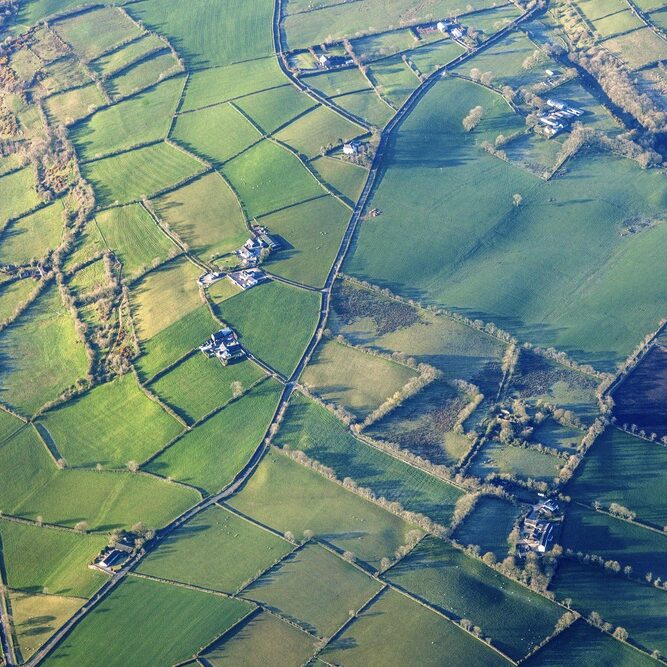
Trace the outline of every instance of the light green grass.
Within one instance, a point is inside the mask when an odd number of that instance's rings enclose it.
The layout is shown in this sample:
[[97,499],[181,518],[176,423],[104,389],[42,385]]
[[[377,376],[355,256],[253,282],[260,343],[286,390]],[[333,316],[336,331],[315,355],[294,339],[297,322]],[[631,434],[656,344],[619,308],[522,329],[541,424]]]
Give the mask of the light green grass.
[[96,59],[90,63],[90,67],[99,74],[109,77],[124,69],[133,63],[151,53],[165,48],[165,42],[154,34],[149,33],[119,49],[113,51]]
[[371,90],[367,90],[343,95],[332,100],[334,103],[357,117],[365,120],[373,126],[379,128],[383,128],[394,114],[394,112],[389,105],[382,101],[375,91]]
[[270,281],[242,293],[225,301],[217,307],[221,319],[228,323],[239,335],[241,342],[256,356],[286,376],[293,372],[314,332],[320,307],[320,295],[310,291],[275,281]]
[[310,97],[291,85],[284,85],[238,99],[235,104],[245,112],[265,132],[272,132],[297,116],[316,106],[316,102]]
[[74,56],[66,56],[47,65],[43,69],[44,79],[42,79],[41,84],[49,94],[69,89],[74,87],[81,86],[91,83],[91,79],[83,67]]
[[[89,614],[46,660],[46,665],[99,665],[101,660],[107,666],[138,667],[142,665],[172,665],[186,659],[242,618],[252,608],[247,603],[211,594],[137,578],[129,578]],[[153,613],[160,608],[160,614]]]
[[550,634],[563,611],[555,604],[505,577],[440,540],[428,537],[407,557],[388,572],[387,579],[419,595],[458,619],[465,618],[481,628],[483,635],[492,637],[492,644],[514,659],[518,659],[528,653],[530,649]]
[[106,268],[104,261],[100,259],[92,263],[77,271],[68,281],[68,286],[72,294],[76,298],[81,298],[92,291],[111,287],[111,283]]
[[155,84],[170,75],[174,74],[182,69],[179,63],[170,51],[149,56],[116,75],[107,81],[107,89],[114,98],[122,98]]
[[22,279],[0,286],[0,320],[11,319],[17,308],[26,302],[33,291],[39,284],[33,280],[27,279]]
[[231,506],[282,532],[289,530],[299,539],[305,530],[311,530],[317,538],[325,540],[344,550],[351,551],[360,559],[378,568],[381,558],[391,555],[403,543],[407,541],[407,533],[414,528],[394,515],[366,501],[316,473],[290,460],[278,450],[272,449],[240,493],[228,501]]
[[356,55],[365,62],[381,59],[414,48],[418,43],[411,31],[406,29],[363,37],[357,40],[352,40],[352,45]]
[[39,204],[40,200],[35,189],[34,172],[29,166],[23,169],[1,177],[0,180],[0,189],[2,190],[3,196],[0,202],[0,223],[17,216],[33,208]]
[[191,251],[206,261],[213,257],[231,252],[240,247],[249,235],[238,200],[225,181],[216,173],[209,173],[155,200],[154,203],[157,215],[181,240],[188,244]]
[[[203,165],[194,158],[165,143],[160,143],[108,158],[85,164],[82,170],[85,177],[94,187],[99,205],[109,205],[115,203],[125,203],[137,200],[144,196],[150,196],[191,176],[203,169]],[[132,179],[125,178],[128,173],[133,175]]]
[[339,70],[328,71],[312,75],[307,75],[302,78],[303,82],[310,87],[318,91],[327,97],[333,97],[371,88],[370,84],[357,67],[352,67]]
[[462,48],[455,42],[449,39],[446,39],[422,45],[410,51],[406,54],[409,59],[419,70],[422,74],[429,75],[446,64],[451,61],[462,53]]
[[351,211],[332,196],[325,196],[296,205],[259,218],[259,222],[272,233],[279,236],[282,242],[282,247],[269,256],[267,267],[271,272],[297,282],[318,287],[323,287],[339,248]]
[[65,124],[70,125],[76,121],[86,116],[98,107],[103,105],[105,101],[99,89],[96,85],[92,83],[86,86],[63,92],[48,97],[45,101],[46,110],[50,117]]
[[93,466],[99,463],[105,466],[124,466],[129,460],[142,461],[159,449],[181,432],[182,426],[158,404],[146,396],[139,387],[134,376],[130,373],[109,383],[96,387],[88,393],[58,409],[46,413],[42,421],[55,441],[58,449],[71,466]]
[[369,77],[374,81],[381,95],[395,107],[399,108],[416,88],[420,85],[419,79],[403,61],[400,57],[393,57],[372,63],[369,68]]
[[349,610],[357,609],[371,597],[381,587],[378,583],[338,557],[316,545],[308,545],[255,582],[244,592],[247,597],[275,608],[301,626],[320,636],[329,636],[342,625],[348,617]]
[[312,165],[324,180],[331,186],[351,204],[355,204],[360,195],[367,178],[368,173],[366,169],[353,163],[327,157],[322,157],[315,160]]
[[639,69],[657,61],[661,61],[667,58],[667,43],[649,27],[643,27],[622,35],[605,40],[604,45],[606,49],[626,62],[633,69]]
[[146,466],[150,472],[175,479],[197,487],[210,494],[219,491],[239,473],[260,444],[272,419],[282,391],[282,385],[272,380],[267,380],[254,388],[242,398],[228,404],[224,409],[191,430]]
[[36,23],[40,20],[48,16],[76,7],[81,4],[79,0],[32,0],[31,2],[25,3],[20,6],[16,21],[28,27]]
[[256,526],[225,509],[213,507],[169,535],[160,547],[141,563],[138,571],[146,574],[226,592],[233,593],[245,582],[267,568],[274,562],[292,550],[290,543]]

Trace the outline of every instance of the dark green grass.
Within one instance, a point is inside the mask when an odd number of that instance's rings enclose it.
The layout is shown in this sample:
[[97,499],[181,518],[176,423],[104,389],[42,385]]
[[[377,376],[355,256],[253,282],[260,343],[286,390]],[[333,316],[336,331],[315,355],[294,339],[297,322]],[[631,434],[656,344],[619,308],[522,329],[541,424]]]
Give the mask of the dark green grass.
[[47,659],[46,665],[63,665],[96,666],[102,663],[109,666],[136,667],[144,665],[172,665],[185,660],[226,630],[252,609],[247,603],[211,594],[138,578],[128,578],[87,616]]
[[364,186],[368,174],[367,170],[353,163],[325,156],[317,159],[311,164],[321,176],[334,190],[345,198],[349,203],[354,204],[359,197]]
[[428,537],[407,557],[388,572],[387,579],[415,593],[457,618],[465,618],[481,628],[483,636],[490,636],[493,644],[514,659],[518,659],[552,632],[557,621],[563,613],[560,608],[546,599],[497,573],[480,562],[469,557],[440,540]]
[[278,435],[277,442],[305,452],[308,456],[333,469],[339,479],[350,477],[361,486],[371,488],[376,496],[401,503],[406,510],[423,513],[441,524],[447,524],[451,517],[454,504],[461,494],[458,489],[428,474],[355,439],[338,419],[318,404],[302,396],[295,396],[291,402],[282,428]]

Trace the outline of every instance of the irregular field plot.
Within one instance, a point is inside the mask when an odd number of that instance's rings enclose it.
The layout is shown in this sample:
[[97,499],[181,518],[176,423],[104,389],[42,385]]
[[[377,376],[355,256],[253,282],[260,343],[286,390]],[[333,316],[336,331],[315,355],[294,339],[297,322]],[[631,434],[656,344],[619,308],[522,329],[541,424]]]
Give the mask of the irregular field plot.
[[407,557],[388,572],[387,579],[413,592],[458,618],[466,618],[482,628],[483,636],[491,636],[493,644],[515,660],[522,657],[536,644],[551,633],[562,612],[560,608],[546,599],[507,579],[478,561],[470,558],[441,540],[427,538]]
[[268,268],[273,273],[298,282],[319,287],[324,285],[341,243],[345,228],[351,214],[350,210],[332,196],[325,196],[298,204],[259,218],[259,222],[268,228],[271,233],[280,237],[281,247],[277,252],[269,256]]
[[448,665],[508,665],[508,661],[459,628],[455,624],[395,591],[387,589],[372,605],[362,612],[347,630],[326,648],[322,655],[327,662],[362,667],[370,664],[401,665],[412,664],[442,666],[445,655]]
[[193,485],[211,494],[223,488],[242,470],[263,438],[273,416],[282,392],[282,386],[273,380],[267,380],[254,388],[245,396],[227,405],[224,409],[191,430],[146,466],[149,471]]
[[381,588],[378,583],[338,557],[321,547],[313,544],[305,547],[253,583],[243,594],[249,598],[270,605],[303,627],[320,636],[330,636],[348,617],[349,610],[358,608]]
[[324,72],[313,75],[307,75],[302,78],[302,81],[312,88],[318,91],[327,97],[333,97],[371,88],[370,84],[357,67],[349,68]]
[[40,200],[35,189],[34,176],[32,169],[28,167],[23,169],[6,175],[0,178],[0,188],[3,194],[0,204],[0,222],[4,222],[8,219],[15,217],[33,208],[39,204]]
[[648,27],[643,28],[605,40],[604,45],[609,51],[623,60],[633,69],[638,69],[660,60],[667,58],[667,43]]
[[101,661],[110,666],[171,665],[183,661],[230,627],[251,610],[250,605],[241,601],[162,583],[129,577],[88,615],[46,660],[47,665],[99,665]]
[[142,562],[137,571],[158,577],[183,582],[217,590],[233,593],[246,581],[271,565],[275,561],[291,551],[293,547],[290,543],[256,526],[225,509],[214,507],[200,514],[193,520],[169,535],[161,546]]
[[290,404],[285,420],[276,440],[279,444],[302,450],[310,457],[333,469],[340,480],[349,476],[361,486],[371,488],[376,496],[401,503],[405,509],[422,513],[445,526],[449,522],[454,505],[461,493],[458,489],[387,454],[356,440],[337,418],[318,404],[301,396],[294,396]]
[[369,69],[369,75],[374,82],[381,95],[395,107],[399,108],[415,89],[419,86],[420,82],[418,78],[400,58],[394,57],[372,63]]
[[241,492],[230,500],[229,504],[238,510],[280,531],[290,531],[299,538],[305,529],[313,531],[318,539],[326,540],[341,549],[350,551],[362,560],[378,568],[381,557],[391,555],[399,546],[407,541],[407,534],[413,528],[399,518],[347,491],[318,474],[292,461],[277,450],[272,449]]
[[209,359],[198,352],[194,354],[154,382],[150,387],[158,395],[189,423],[193,423],[231,399],[233,395],[232,384],[240,382],[243,388],[247,389],[263,375],[263,371],[251,361],[239,361],[225,367],[215,359]]
[[331,339],[325,339],[320,344],[310,363],[302,376],[302,381],[326,401],[336,403],[349,410],[359,418],[365,417],[417,375],[416,371],[406,366],[370,354]]
[[368,174],[366,169],[353,163],[331,158],[325,156],[317,159],[311,164],[325,181],[331,186],[350,203],[355,203],[361,194]]
[[181,432],[182,426],[158,404],[146,396],[139,387],[133,374],[129,373],[121,378],[95,388],[88,393],[45,415],[42,421],[55,441],[59,451],[72,466],[92,466],[98,463],[107,466],[123,466],[130,460],[141,461],[145,459]]
[[122,98],[155,84],[170,75],[182,70],[181,66],[170,51],[148,56],[110,79],[107,84],[109,92],[114,98]]
[[46,110],[50,117],[54,118],[64,124],[69,125],[95,111],[97,107],[103,105],[105,101],[99,89],[96,85],[92,83],[89,85],[62,92],[48,97],[45,101]]
[[265,132],[272,132],[316,105],[315,101],[292,85],[282,85],[238,99],[235,104],[247,114]]
[[91,83],[90,77],[75,56],[66,56],[47,65],[43,69],[44,78],[42,79],[41,84],[49,94],[85,85]]
[[99,74],[109,77],[126,68],[133,63],[156,51],[164,49],[166,45],[164,41],[154,34],[148,33],[138,39],[119,49],[113,51],[96,59],[90,63],[90,67]]
[[564,451],[572,451],[576,449],[584,434],[582,431],[563,426],[552,418],[548,418],[536,427],[534,431],[531,439],[535,442]]
[[241,341],[253,354],[286,376],[292,373],[312,336],[317,322],[320,305],[320,294],[274,281],[270,281],[224,301],[218,308],[221,319],[228,323],[239,335]]
[[374,90],[367,90],[344,95],[331,99],[335,104],[353,115],[366,121],[372,126],[379,128],[384,127],[393,115],[394,112],[391,107],[382,100]]
[[454,59],[461,54],[462,49],[456,42],[446,39],[424,45],[414,49],[406,54],[408,58],[419,70],[422,74],[429,75],[446,64]]

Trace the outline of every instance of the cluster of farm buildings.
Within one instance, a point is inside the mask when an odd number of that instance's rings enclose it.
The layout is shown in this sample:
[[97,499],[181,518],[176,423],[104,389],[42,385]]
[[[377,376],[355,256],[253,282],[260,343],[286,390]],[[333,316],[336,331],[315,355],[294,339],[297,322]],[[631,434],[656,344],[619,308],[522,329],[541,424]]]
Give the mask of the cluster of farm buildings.
[[562,101],[554,99],[547,99],[547,105],[551,111],[539,115],[537,119],[539,124],[538,127],[539,131],[546,136],[551,137],[567,129],[576,119],[584,114],[583,110],[569,105]]
[[540,554],[550,550],[554,543],[557,535],[561,514],[558,502],[552,498],[535,505],[524,519],[521,528],[521,539],[518,545],[520,552],[536,551]]

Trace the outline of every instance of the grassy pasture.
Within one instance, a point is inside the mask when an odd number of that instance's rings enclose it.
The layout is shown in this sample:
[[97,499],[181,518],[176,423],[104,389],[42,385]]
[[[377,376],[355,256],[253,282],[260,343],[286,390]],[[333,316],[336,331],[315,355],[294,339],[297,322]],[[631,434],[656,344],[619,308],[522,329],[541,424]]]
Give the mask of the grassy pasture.
[[223,171],[240,197],[248,214],[252,216],[258,216],[321,195],[324,191],[315,179],[293,154],[271,141],[265,139],[254,145],[240,155],[225,164]]
[[46,522],[72,527],[81,520],[87,521],[91,529],[107,531],[117,527],[127,529],[139,521],[150,527],[163,526],[196,502],[199,497],[194,491],[143,475],[118,472],[98,472],[86,470],[58,470],[34,431],[27,427],[0,447],[0,461],[5,481],[0,488],[0,507],[8,513],[32,519],[42,516]]
[[611,665],[622,667],[647,667],[657,664],[647,656],[625,644],[614,640],[606,634],[593,628],[583,620],[579,620],[555,638],[524,663],[528,667],[564,667],[575,664],[585,664],[589,667],[604,667]]
[[462,48],[455,42],[449,39],[445,39],[425,44],[413,49],[406,54],[409,60],[424,74],[429,75],[449,62],[461,54]]
[[105,101],[99,89],[96,85],[92,83],[83,87],[58,93],[49,97],[45,100],[45,104],[47,112],[50,117],[67,125],[71,124],[87,115],[97,107],[103,105]]
[[58,200],[53,203],[31,214],[21,218],[3,229],[0,239],[0,263],[21,265],[29,262],[34,258],[41,258],[59,245],[63,232],[63,221],[62,214],[64,209],[62,200]]
[[181,432],[182,426],[170,415],[141,391],[133,374],[129,373],[118,379],[95,388],[86,394],[53,411],[46,413],[42,422],[53,438],[60,452],[72,466],[93,466],[98,463],[107,466],[123,466],[130,460],[143,461]]
[[27,279],[13,281],[5,285],[0,285],[0,320],[10,319],[17,308],[22,304],[26,302],[33,290],[37,287],[37,283],[33,280]]
[[383,128],[393,115],[394,111],[372,90],[367,90],[343,95],[332,99],[334,103],[357,117],[365,120],[372,126],[379,128]]
[[38,648],[83,604],[83,599],[54,595],[40,595],[14,591],[9,591],[13,627],[20,652],[20,656],[23,661],[27,661]]
[[51,32],[40,26],[34,31],[30,45],[30,50],[44,62],[49,63],[63,54],[63,49],[59,42]]
[[401,519],[331,482],[317,473],[290,460],[276,449],[272,449],[240,493],[230,499],[229,504],[238,510],[253,517],[280,531],[290,531],[299,538],[305,530],[312,530],[317,538],[328,541],[341,549],[351,551],[360,559],[377,568],[382,557],[391,555],[402,544],[407,541],[407,535],[412,527]]
[[311,544],[285,559],[281,564],[264,575],[243,592],[246,597],[271,606],[298,624],[319,636],[329,636],[347,620],[349,610],[358,608],[380,589],[379,584],[343,560],[317,545]]
[[82,66],[74,56],[66,56],[47,65],[43,69],[43,78],[40,83],[49,94],[92,83],[90,77]]
[[80,157],[85,160],[94,159],[110,152],[127,149],[142,143],[156,141],[166,137],[184,82],[182,76],[164,82],[129,99],[102,110],[77,126],[72,133],[72,139]]
[[53,24],[53,28],[64,41],[70,45],[86,60],[91,60],[124,41],[130,38],[139,36],[142,32],[138,26],[124,15],[122,11],[114,7],[101,7],[88,12],[75,15]]
[[660,528],[664,525],[667,508],[666,494],[667,490],[667,451],[657,443],[650,443],[610,427],[598,440],[583,461],[573,480],[568,486],[568,493],[577,499],[585,500],[589,503],[598,500],[607,506],[612,502],[617,502],[636,512],[640,520],[652,523]]
[[7,156],[0,157],[0,176],[3,176],[9,172],[13,171],[18,168],[22,166],[25,162],[23,158],[16,153],[14,153]]
[[214,667],[221,667],[230,664],[240,667],[263,667],[269,663],[273,667],[291,667],[297,664],[305,664],[315,650],[313,638],[289,624],[280,620],[274,615],[264,612],[255,616],[235,629],[203,655],[207,662]]
[[275,561],[293,549],[290,543],[256,526],[225,509],[214,507],[200,514],[193,520],[169,535],[160,547],[141,563],[138,572],[217,590],[233,593],[246,581],[267,568]]
[[274,57],[270,57],[234,64],[229,66],[209,69],[193,72],[189,78],[184,99],[179,111],[184,112],[242,97],[251,95],[260,91],[282,87],[289,84],[281,71]]
[[482,33],[485,38],[503,28],[510,22],[518,17],[519,13],[517,6],[512,3],[503,4],[497,3],[493,5],[500,4],[500,6],[492,6],[483,11],[476,14],[465,19],[466,25],[474,27],[480,33]]
[[244,116],[229,104],[221,104],[179,115],[176,122],[173,133],[173,139],[181,144],[189,150],[216,164],[222,164],[242,152],[261,139],[261,135]]
[[165,42],[153,33],[147,33],[136,40],[124,46],[98,58],[90,63],[90,67],[100,75],[110,77],[150,54],[165,48]]
[[358,419],[363,419],[387,399],[402,388],[407,382],[418,375],[416,371],[406,366],[364,352],[358,349],[339,343],[333,339],[323,339],[302,376],[302,381],[326,401],[338,404],[353,413]]
[[507,661],[449,621],[393,590],[386,590],[370,607],[363,611],[341,636],[327,646],[322,655],[328,663],[362,667],[371,664],[400,665],[414,664],[440,666],[445,658],[448,665],[508,665]]
[[667,58],[667,43],[648,27],[644,27],[639,29],[605,40],[604,45],[609,51],[623,60],[633,69],[639,69],[657,61],[661,61]]
[[76,335],[73,320],[62,304],[56,286],[49,286],[12,325],[3,331],[0,337],[0,378],[1,384],[0,399],[27,414],[31,414],[48,401],[54,399],[64,390],[73,384],[87,372],[87,362],[83,345]]
[[492,644],[514,659],[522,657],[536,644],[551,633],[562,612],[560,608],[546,599],[497,573],[480,562],[469,557],[441,540],[427,538],[408,556],[388,572],[386,578],[426,599],[432,604],[457,618],[467,618],[482,629],[483,635],[492,637]]
[[[138,578],[129,578],[89,614],[46,660],[47,665],[99,665],[100,661],[109,666],[137,667],[146,664],[168,666],[185,660],[243,617],[252,608],[247,603],[211,594]],[[160,608],[160,614],[153,613]]]
[[370,83],[356,66],[348,68],[323,72],[311,75],[304,75],[301,80],[310,87],[327,97],[331,98],[342,95],[368,89],[370,88]]
[[168,404],[189,423],[193,423],[232,398],[232,383],[241,382],[245,390],[263,375],[263,371],[251,361],[241,361],[224,367],[216,359],[208,359],[201,354],[196,353],[152,384],[151,388]]
[[490,441],[476,454],[469,469],[470,474],[483,478],[492,473],[510,473],[521,478],[529,478],[539,481],[551,483],[556,476],[561,465],[561,461],[557,457],[534,450],[504,444],[498,441]]
[[477,503],[473,511],[464,521],[454,534],[454,538],[463,545],[478,545],[482,555],[489,551],[495,554],[496,558],[500,561],[508,555],[508,537],[522,508],[502,499],[494,497],[482,497]]
[[656,577],[667,578],[667,537],[661,534],[577,505],[572,504],[568,509],[559,541],[563,546],[577,552],[596,554],[606,559],[617,560],[622,566],[631,565],[635,578],[642,579],[647,572],[653,572]]
[[[179,320],[202,304],[202,298],[196,281],[202,270],[184,257],[161,266],[147,274],[133,287],[132,296],[135,314],[135,324],[140,338],[144,340],[150,339],[162,330]],[[197,345],[197,341],[193,341],[192,349]]]
[[423,513],[444,526],[450,520],[454,504],[461,494],[458,489],[387,454],[356,440],[338,419],[318,404],[301,396],[295,396],[290,403],[285,420],[277,438],[277,444],[303,450],[308,456],[333,469],[340,480],[349,476],[361,486],[371,488],[377,496],[401,503],[406,510]]
[[29,593],[40,593],[46,590],[51,594],[85,597],[91,596],[107,579],[104,575],[87,567],[107,543],[107,537],[100,535],[85,535],[58,530],[54,530],[2,519],[0,523],[0,552],[9,587]]
[[273,132],[293,119],[316,106],[316,102],[310,97],[300,91],[292,85],[283,85],[260,92],[239,99],[234,103],[256,122],[265,133]]
[[[86,179],[90,181],[95,189],[99,205],[106,206],[116,203],[125,203],[134,201],[145,195],[150,196],[201,171],[203,167],[199,161],[166,143],[159,143],[83,165],[82,171]],[[125,178],[127,173],[133,173],[133,179]]]
[[271,272],[291,280],[317,287],[323,287],[339,248],[346,226],[351,214],[350,210],[332,196],[325,196],[298,204],[259,218],[259,222],[280,238],[284,245],[276,253],[270,256],[267,266]]
[[144,0],[127,7],[128,12],[134,17],[142,21],[150,28],[167,37],[190,68],[225,65],[235,62],[245,61],[273,54],[273,42],[271,29],[274,4],[268,0],[237,0],[221,3],[216,0],[196,0],[196,6],[186,6],[179,0]]
[[34,176],[32,169],[27,167],[18,171],[5,175],[0,178],[0,188],[3,192],[3,196],[0,202],[0,222],[3,223],[8,219],[13,218],[33,208],[39,204],[40,200],[35,189]]
[[218,280],[206,289],[208,296],[213,303],[218,305],[228,299],[241,293],[243,290],[234,283],[229,280]]
[[248,236],[242,211],[234,194],[225,181],[216,173],[209,173],[187,184],[156,199],[154,203],[157,215],[183,241],[189,245],[191,251],[206,261],[213,257],[230,252],[241,246]]
[[90,292],[102,288],[107,288],[111,286],[108,274],[103,260],[98,260],[77,271],[68,281],[68,286],[72,294],[76,298],[80,298]]
[[535,428],[531,440],[545,445],[551,447],[565,451],[573,452],[584,435],[583,432],[569,427],[565,427],[550,417]]
[[355,204],[363,189],[368,173],[366,169],[353,163],[337,159],[324,156],[313,161],[312,165],[320,175],[332,188],[346,199],[348,203]]
[[632,13],[627,5],[619,0],[605,0],[601,1],[585,0],[577,0],[577,5],[581,11],[591,23],[594,29],[602,38],[606,38],[640,28],[644,25],[642,21]]
[[419,79],[403,61],[400,57],[391,57],[372,63],[369,68],[369,76],[375,82],[380,94],[396,108],[400,107],[420,83]]
[[411,31],[406,29],[397,31],[371,35],[352,41],[353,48],[358,57],[364,62],[368,62],[388,57],[401,52],[413,49],[418,43]]
[[[472,148],[476,138],[492,137],[515,121],[501,99],[480,87],[462,80],[444,79],[436,84],[406,121],[389,149],[387,168],[372,203],[384,211],[381,225],[362,225],[352,257],[347,260],[345,270],[360,277],[383,284],[400,293],[460,309],[510,329],[515,334],[544,346],[556,345],[575,356],[608,368],[626,355],[646,332],[656,327],[656,303],[665,301],[660,276],[644,279],[630,269],[639,261],[653,263],[660,272],[655,249],[662,244],[667,227],[658,224],[639,235],[620,236],[625,221],[639,215],[652,219],[661,214],[667,192],[658,174],[640,170],[634,163],[606,154],[580,154],[560,177],[546,183]],[[486,109],[486,117],[475,131],[465,135],[460,120],[478,103]],[[483,182],[475,201],[475,224],[464,224],[470,212],[469,182]],[[512,193],[520,193],[526,203],[520,207],[512,206]]]
[[246,464],[261,442],[270,423],[282,392],[282,386],[272,379],[259,384],[243,397],[228,404],[225,408],[191,430],[147,465],[148,471],[195,486],[210,494],[217,492],[233,480]]
[[255,355],[263,361],[285,375],[292,374],[314,332],[318,317],[320,305],[320,295],[314,292],[284,284],[277,281],[271,281],[226,300],[218,306],[219,316],[237,332],[242,343]]
[[79,0],[32,0],[21,5],[16,16],[16,22],[26,28],[35,24],[42,19],[54,14],[56,14],[78,6],[81,4]]
[[220,328],[220,324],[213,319],[207,306],[201,305],[165,328],[149,340],[142,343],[142,354],[136,362],[137,369],[144,379],[150,379],[161,370],[174,363],[201,344],[215,331]]
[[162,232],[145,208],[138,204],[131,204],[126,206],[114,208],[99,212],[95,215],[95,224],[101,236],[109,249],[113,251],[123,265],[124,275],[130,278],[137,274],[141,273],[156,263],[160,263],[167,259],[177,248],[167,235]]
[[379,439],[397,443],[402,447],[437,464],[451,465],[457,462],[469,450],[471,443],[467,438],[452,431],[457,415],[469,401],[468,397],[446,381],[437,380],[406,401],[370,427],[367,432],[372,436]]
[[73,249],[68,255],[63,264],[63,269],[68,272],[73,268],[83,263],[87,263],[104,251],[107,246],[94,219],[87,221],[82,231],[78,236],[73,245]]
[[647,584],[633,582],[623,576],[608,574],[596,566],[585,565],[572,560],[561,560],[557,573],[551,587],[558,600],[571,599],[573,607],[585,615],[596,610],[605,621],[624,628],[629,632],[631,640],[639,643],[650,651],[657,649],[664,655],[667,650],[667,617],[664,613],[667,593]]
[[288,144],[302,154],[310,158],[314,157],[329,144],[338,145],[364,133],[363,129],[349,121],[325,106],[321,105],[301,116],[281,130],[275,135],[276,139]]
[[149,56],[117,74],[107,81],[107,88],[111,96],[117,99],[125,97],[155,84],[170,75],[182,70],[181,66],[172,53],[166,49],[166,51]]

